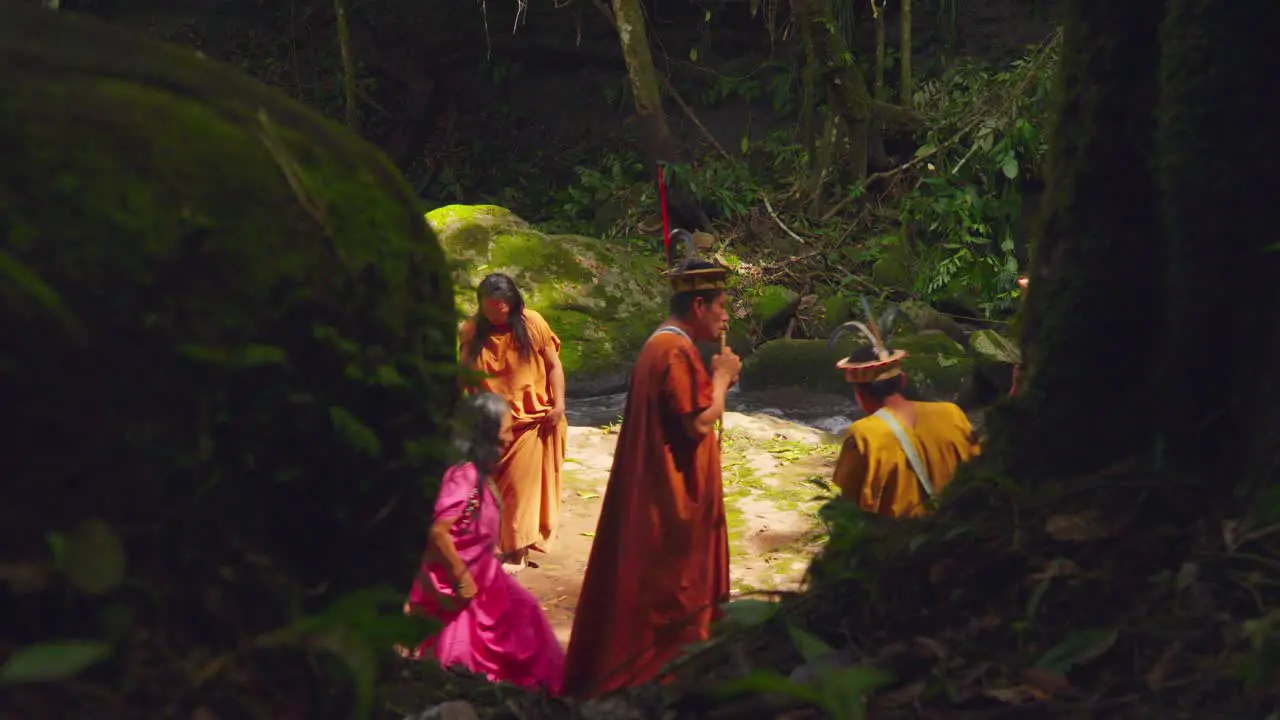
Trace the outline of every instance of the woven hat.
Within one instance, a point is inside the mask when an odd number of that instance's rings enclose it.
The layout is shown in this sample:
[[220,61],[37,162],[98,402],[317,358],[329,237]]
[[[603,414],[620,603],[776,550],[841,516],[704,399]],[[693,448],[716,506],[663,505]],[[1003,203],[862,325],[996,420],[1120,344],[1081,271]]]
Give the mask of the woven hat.
[[[707,290],[726,290],[726,281],[730,270],[719,266],[709,268],[687,269],[676,268],[664,273],[675,293],[692,292]],[[673,244],[678,241],[686,243],[686,254],[681,267],[687,266],[692,262],[698,260],[694,238],[689,232],[682,229],[674,229],[670,235]]]
[[847,378],[853,383],[862,384],[891,378],[902,374],[900,363],[909,354],[902,350],[892,350],[884,339],[891,334],[893,324],[897,316],[897,307],[890,307],[878,323],[871,311],[867,298],[862,297],[861,302],[867,322],[854,320],[844,323],[835,329],[829,339],[829,347],[834,347],[836,341],[841,334],[856,330],[865,338],[875,353],[876,358],[868,361],[855,361],[850,356],[836,362],[836,368],[846,373]]

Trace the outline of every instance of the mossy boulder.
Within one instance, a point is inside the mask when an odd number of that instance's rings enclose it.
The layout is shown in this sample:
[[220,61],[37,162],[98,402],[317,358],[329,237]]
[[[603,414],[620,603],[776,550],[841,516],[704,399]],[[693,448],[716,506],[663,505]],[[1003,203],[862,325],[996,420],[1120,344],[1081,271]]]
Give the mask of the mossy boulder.
[[826,337],[837,327],[843,323],[853,319],[853,307],[847,298],[838,295],[817,298],[809,308],[811,332],[818,337]]
[[801,296],[793,290],[781,285],[766,285],[753,289],[748,299],[750,310],[750,324],[755,334],[762,339],[769,339],[777,337],[784,333],[790,321],[800,304]]
[[955,320],[924,302],[917,300],[906,300],[897,305],[900,314],[897,325],[905,330],[913,332],[920,332],[932,330],[940,331],[957,343],[962,343],[966,342],[965,332]]
[[1021,351],[1016,342],[990,329],[982,329],[973,332],[969,338],[970,355],[974,358],[976,370],[982,375],[984,379],[1002,394],[1007,394],[1011,385],[1013,367],[1021,363]]
[[987,329],[974,331],[969,339],[969,346],[977,362],[1001,365],[1015,365],[1021,363],[1021,351],[1014,341],[1004,337],[993,330]]
[[[79,696],[133,715],[189,701],[191,671],[360,587],[395,587],[385,615],[400,618],[398,596],[411,580],[423,542],[422,526],[447,452],[447,422],[456,392],[456,324],[447,262],[401,175],[379,151],[350,132],[221,63],[68,13],[3,2],[0,11],[0,307],[6,341],[0,345],[0,457],[5,458],[5,500],[0,505],[0,566],[34,574],[22,589],[0,582],[0,617],[8,647],[51,639],[91,637],[108,616],[110,640],[147,668],[139,682],[119,684],[124,667],[83,680]],[[312,700],[304,663],[276,663],[296,685],[278,686],[285,707],[249,699],[266,714],[285,714]],[[385,650],[386,636],[369,645],[357,634],[331,638],[370,656]],[[34,716],[75,717],[55,690]],[[223,672],[204,687],[212,696],[249,697],[247,687],[219,693],[214,686],[237,679]],[[272,685],[265,665],[244,665],[255,689]],[[49,540],[58,537],[64,558],[80,558],[54,573]],[[379,611],[365,602],[350,617],[366,623]]]
[[872,266],[871,282],[879,288],[909,293],[914,291],[918,272],[917,267],[918,261],[910,246],[905,242],[901,240],[886,244],[881,255]]
[[665,316],[669,287],[662,277],[662,260],[656,253],[645,253],[620,243],[611,243],[582,236],[544,234],[508,210],[495,206],[450,205],[429,212],[426,219],[455,264],[455,297],[459,314],[475,312],[475,287],[487,273],[502,272],[511,276],[520,288],[528,306],[543,314],[563,342],[561,354],[572,390],[611,390],[622,384],[639,348]]
[[[758,347],[752,356],[745,361],[741,381],[743,389],[753,391],[782,388],[799,388],[819,392],[848,393],[848,385],[834,365],[839,358],[845,357],[862,343],[849,336],[842,336],[831,349],[826,340],[775,340]],[[915,335],[894,339],[892,346],[910,353],[903,364],[917,397],[925,399],[954,399],[974,366],[964,349],[939,331],[926,331]]]

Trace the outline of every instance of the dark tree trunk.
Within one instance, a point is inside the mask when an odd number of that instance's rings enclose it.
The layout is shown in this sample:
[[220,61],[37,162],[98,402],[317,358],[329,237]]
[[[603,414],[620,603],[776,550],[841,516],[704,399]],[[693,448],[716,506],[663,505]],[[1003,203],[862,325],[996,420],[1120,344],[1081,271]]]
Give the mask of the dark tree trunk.
[[1267,87],[1274,87],[1274,29],[1280,21],[1280,5],[1227,3],[1204,0],[1172,0],[1162,31],[1163,57],[1158,141],[1159,180],[1164,200],[1164,234],[1170,248],[1167,365],[1164,381],[1167,447],[1178,468],[1205,482],[1249,492],[1280,479],[1280,251],[1280,204],[1273,190],[1280,163],[1280,134],[1260,120],[1269,115]]
[[1032,272],[1022,333],[1024,367],[1018,399],[994,411],[990,420],[994,454],[1014,475],[1031,479],[1045,474],[1087,472],[1151,447],[1154,436],[1149,419],[1155,396],[1150,379],[1160,352],[1165,256],[1160,240],[1157,190],[1150,168],[1154,145],[1158,36],[1165,0],[1077,0],[1068,4],[1057,90],[1059,109],[1049,151],[1047,189],[1032,257]]
[[827,90],[830,104],[844,122],[851,146],[851,163],[856,177],[860,179],[867,174],[868,148],[872,110],[871,99],[863,77],[851,60],[851,56],[840,35],[833,31],[834,24],[830,18],[826,3],[821,0],[791,0],[792,15],[803,37],[807,52],[807,62],[816,64],[815,84]]

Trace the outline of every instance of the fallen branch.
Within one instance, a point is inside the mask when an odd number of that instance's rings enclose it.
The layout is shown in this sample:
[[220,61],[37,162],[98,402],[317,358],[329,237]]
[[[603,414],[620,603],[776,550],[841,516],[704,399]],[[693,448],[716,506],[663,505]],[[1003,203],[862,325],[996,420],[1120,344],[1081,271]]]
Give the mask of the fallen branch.
[[704,138],[725,158],[731,160],[735,159],[725,150],[714,136],[701,122],[693,110],[671,84],[668,78],[663,75],[659,74],[658,79],[660,85],[679,106],[690,120],[698,129]]
[[[862,182],[864,188],[874,181],[894,176],[918,165],[933,156],[957,143],[972,131],[985,117],[976,117],[967,124],[947,141],[917,155],[909,161],[889,170],[869,175],[864,178]],[[825,223],[841,211],[861,195],[849,195],[831,208],[820,218]]]
[[[722,157],[733,162],[738,162],[741,160],[730,155],[700,120],[692,108],[688,105],[666,77],[659,75],[659,84],[681,108],[686,115],[703,136]],[[802,244],[807,244],[808,241],[794,232],[782,221],[773,207],[767,195],[761,190],[759,195],[765,206],[768,213],[778,226],[791,237]]]
[[[1005,101],[999,109],[991,112],[977,112],[961,129],[945,142],[941,143],[914,157],[909,161],[889,170],[871,174],[861,180],[864,188],[874,181],[891,177],[917,166],[921,163],[958,143],[985,120],[1007,112],[1025,92],[1036,72],[1032,71],[1027,73],[1013,90],[1005,97]],[[845,208],[859,196],[852,195],[843,199],[830,209],[819,219],[823,222],[828,221]],[[1060,40],[1060,31],[1056,31],[1043,41],[1037,51],[1038,57],[1044,57],[1047,49]],[[908,115],[904,114],[893,116],[887,114],[882,117],[887,121],[892,117],[904,123],[903,127],[909,127]],[[889,113],[891,106],[881,104],[875,107],[881,112]],[[957,170],[974,153],[975,145],[956,168]]]
[[773,208],[767,195],[761,190],[759,193],[760,197],[764,203],[767,211],[780,228],[791,237],[801,243],[807,243],[807,241],[794,232],[787,226],[783,222]]

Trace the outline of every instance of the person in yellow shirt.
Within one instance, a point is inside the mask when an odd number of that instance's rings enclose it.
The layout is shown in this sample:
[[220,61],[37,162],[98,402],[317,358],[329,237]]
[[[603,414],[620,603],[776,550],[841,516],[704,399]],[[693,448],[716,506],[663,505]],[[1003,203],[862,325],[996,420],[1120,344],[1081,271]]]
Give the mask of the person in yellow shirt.
[[870,343],[835,364],[853,386],[857,402],[868,415],[850,425],[839,456],[833,479],[844,497],[858,504],[866,512],[894,518],[926,514],[928,501],[950,482],[959,464],[980,453],[968,416],[954,403],[910,401],[903,396],[907,378],[900,365],[907,352],[890,348],[886,342],[893,315],[886,317],[884,335],[863,300],[868,320],[845,323],[832,335],[832,341],[847,329],[857,329]]

